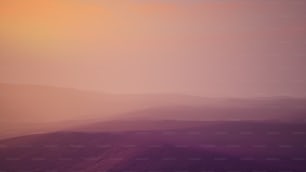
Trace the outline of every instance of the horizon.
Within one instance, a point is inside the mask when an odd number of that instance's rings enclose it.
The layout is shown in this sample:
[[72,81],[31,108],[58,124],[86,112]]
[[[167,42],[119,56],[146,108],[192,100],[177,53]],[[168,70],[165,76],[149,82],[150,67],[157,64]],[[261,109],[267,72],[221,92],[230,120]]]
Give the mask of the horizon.
[[130,93],[110,92],[106,92],[102,90],[96,89],[91,89],[72,87],[67,87],[60,85],[47,85],[31,83],[26,83],[6,82],[0,82],[0,84],[20,86],[27,86],[42,87],[60,89],[68,89],[77,91],[95,93],[99,94],[112,95],[122,95],[129,96],[127,95],[136,96],[164,96],[180,96],[204,98],[213,99],[240,99],[245,100],[250,99],[270,99],[268,98],[277,99],[287,99],[285,98],[294,99],[306,99],[306,95],[302,95],[296,96],[297,95],[292,96],[288,95],[279,95],[261,96],[257,96],[251,97],[253,96],[239,97],[212,97],[197,95],[178,93],[180,92],[174,93],[176,92],[146,92],[142,93],[140,92]]

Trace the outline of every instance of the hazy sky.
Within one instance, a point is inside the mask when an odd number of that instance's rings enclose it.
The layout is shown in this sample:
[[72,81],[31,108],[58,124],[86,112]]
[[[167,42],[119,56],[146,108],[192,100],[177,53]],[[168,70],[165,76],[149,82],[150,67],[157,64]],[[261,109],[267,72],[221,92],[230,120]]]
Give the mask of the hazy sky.
[[1,0],[0,5],[0,82],[27,83],[100,90],[105,92],[126,93],[177,93],[207,96],[232,96],[236,97],[261,96],[306,96],[306,1],[298,0],[184,0],[86,0]]

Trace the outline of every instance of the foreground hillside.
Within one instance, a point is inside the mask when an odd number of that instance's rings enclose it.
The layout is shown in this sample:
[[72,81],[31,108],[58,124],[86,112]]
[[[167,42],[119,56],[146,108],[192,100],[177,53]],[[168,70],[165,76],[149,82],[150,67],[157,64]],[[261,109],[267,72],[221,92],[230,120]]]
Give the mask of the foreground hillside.
[[[70,131],[45,134],[32,135],[8,139],[0,141],[0,171],[60,171],[67,172],[72,171],[95,172],[101,171],[116,172],[136,171],[134,172],[157,171],[171,172],[184,171],[194,172],[211,171],[227,172],[230,171],[257,171],[274,172],[284,171],[301,172],[305,170],[306,152],[305,146],[306,140],[306,128],[305,124],[291,123],[247,122],[193,122],[189,121],[187,125],[177,121],[152,121],[151,125],[156,127],[149,129],[140,129],[103,132],[90,132]],[[166,123],[173,128],[163,128],[157,129],[162,123]],[[122,126],[125,123],[121,121]]]

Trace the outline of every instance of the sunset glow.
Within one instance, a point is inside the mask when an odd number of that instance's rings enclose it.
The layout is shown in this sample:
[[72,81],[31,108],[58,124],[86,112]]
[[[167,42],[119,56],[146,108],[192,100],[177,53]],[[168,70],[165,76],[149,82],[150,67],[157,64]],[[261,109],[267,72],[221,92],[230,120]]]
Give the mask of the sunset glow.
[[[39,84],[98,90],[107,92],[128,93],[153,93],[170,92],[215,97],[266,96],[292,95],[297,96],[305,93],[306,81],[302,75],[305,71],[304,45],[306,40],[305,36],[304,3],[281,1],[240,1],[234,0],[221,2],[215,1],[136,1],[132,0],[126,1],[39,0],[3,0],[0,7],[0,32],[2,49],[1,62],[1,81],[6,82]],[[38,74],[46,76],[41,78]]]

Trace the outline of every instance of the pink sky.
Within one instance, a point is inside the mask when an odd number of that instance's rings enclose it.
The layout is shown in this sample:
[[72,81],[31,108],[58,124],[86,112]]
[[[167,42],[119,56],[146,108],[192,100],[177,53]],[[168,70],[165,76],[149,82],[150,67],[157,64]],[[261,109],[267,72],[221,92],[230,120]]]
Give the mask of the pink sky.
[[299,0],[244,1],[238,0],[216,1],[211,0],[203,1],[177,1],[161,0],[155,1],[123,0],[111,1],[59,0],[2,0],[0,7],[0,82],[27,83],[99,90],[104,92],[127,93],[178,93],[213,97],[284,96],[306,96],[306,81],[305,77],[306,69],[306,2]]

